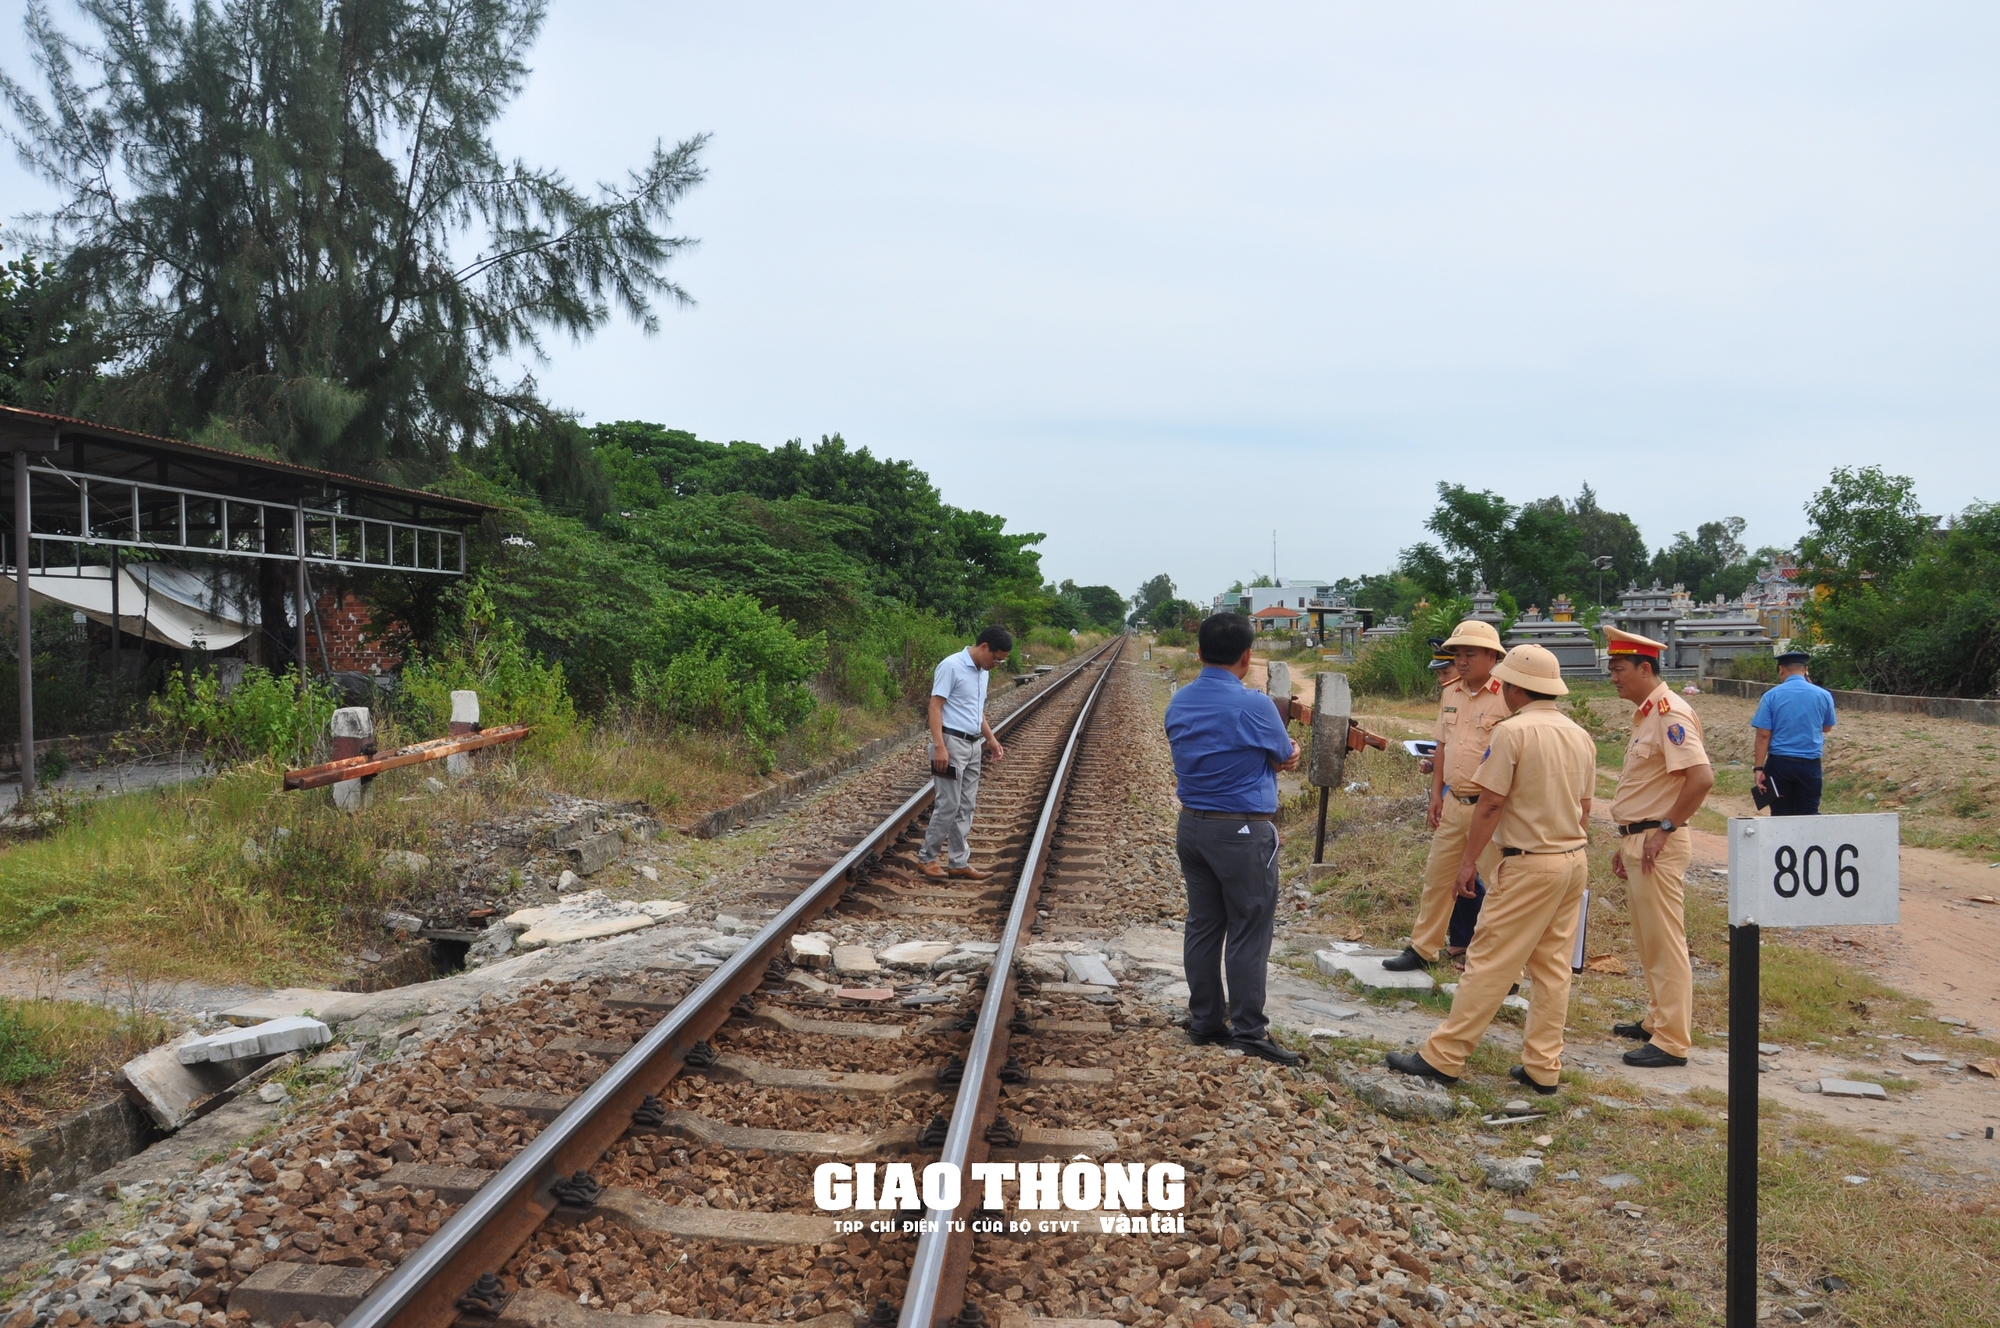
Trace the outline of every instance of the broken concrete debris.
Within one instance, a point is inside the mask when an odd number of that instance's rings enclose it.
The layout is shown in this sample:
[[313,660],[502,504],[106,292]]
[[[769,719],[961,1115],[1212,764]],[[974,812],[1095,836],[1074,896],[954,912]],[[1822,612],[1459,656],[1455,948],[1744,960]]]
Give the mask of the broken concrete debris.
[[1382,1113],[1399,1119],[1440,1121],[1450,1119],[1458,1109],[1452,1098],[1443,1088],[1431,1083],[1385,1072],[1362,1072],[1343,1065],[1337,1072],[1339,1080],[1369,1106]]
[[833,966],[831,937],[824,933],[799,933],[791,937],[787,943],[788,958],[795,967],[814,969],[827,969]]
[[1532,1188],[1544,1167],[1542,1159],[1529,1157],[1501,1158],[1486,1154],[1476,1154],[1472,1161],[1480,1170],[1486,1187],[1510,1194],[1521,1194]]
[[581,876],[589,876],[616,861],[623,854],[624,839],[615,830],[584,835],[568,846],[564,851],[574,870]]
[[520,910],[489,927],[489,932],[497,929],[517,933],[512,947],[522,951],[619,934],[653,925],[663,919],[688,910],[689,905],[682,901],[655,900],[647,901],[610,900],[600,891],[590,891],[570,896],[556,904]]
[[879,972],[880,967],[873,953],[867,946],[855,945],[837,945],[832,948],[833,966],[836,972],[844,976],[868,974]]
[[125,1063],[116,1076],[122,1091],[163,1129],[175,1131],[217,1101],[253,1088],[280,1069],[297,1063],[300,1051],[332,1040],[327,1024],[312,1018],[286,1016],[242,1028],[230,1028],[210,1036],[190,1031]]
[[242,1028],[234,1027],[176,1044],[176,1059],[184,1066],[212,1062],[226,1062],[269,1057],[325,1044],[333,1039],[329,1027],[320,1020],[301,1016],[287,1016]]
[[1106,987],[1118,986],[1118,980],[1105,962],[1106,956],[1101,953],[1071,953],[1065,956],[1065,965],[1067,980],[1074,983]]

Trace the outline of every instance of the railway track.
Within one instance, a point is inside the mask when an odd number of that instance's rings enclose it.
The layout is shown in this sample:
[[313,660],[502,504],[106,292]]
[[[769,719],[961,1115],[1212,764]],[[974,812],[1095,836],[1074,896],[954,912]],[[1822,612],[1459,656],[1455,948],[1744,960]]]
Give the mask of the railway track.
[[[928,789],[896,808],[692,993],[615,992],[611,1008],[664,1016],[628,1048],[609,1038],[568,1038],[578,1054],[618,1057],[376,1287],[345,1321],[344,1328],[436,1328],[462,1315],[534,1317],[536,1299],[578,1301],[568,1269],[579,1242],[627,1251],[590,1262],[662,1273],[648,1289],[663,1303],[699,1299],[716,1257],[727,1257],[748,1285],[784,1279],[803,1252],[836,1245],[854,1257],[843,1284],[881,1307],[901,1299],[905,1324],[959,1311],[971,1247],[965,1239],[909,1244],[896,1235],[868,1242],[836,1241],[835,1219],[810,1209],[816,1163],[829,1155],[964,1159],[985,1149],[1000,1080],[1026,1077],[1006,1056],[1015,996],[1014,957],[1034,924],[1064,787],[1121,642],[1110,645],[1007,720],[1008,760],[987,770],[972,847],[991,879],[940,884],[916,872],[915,855]],[[893,919],[951,939],[883,958],[997,975],[980,997],[976,977],[913,1002],[864,973],[860,957],[813,944],[807,926],[828,914]],[[687,1205],[695,1194],[712,1203],[724,1194],[770,1196],[795,1211],[744,1211]],[[849,971],[843,985],[786,960],[814,958],[823,947]],[[548,1095],[523,1094],[500,1110],[549,1111]],[[720,1306],[685,1305],[713,1317]]]
[[[1224,1328],[1278,1321],[1304,1328],[1515,1328],[1482,1291],[1479,1236],[1457,1237],[1415,1181],[1445,1165],[1423,1144],[1346,1110],[1336,1085],[1214,1047],[1191,1047],[1178,1027],[1180,886],[1170,853],[1172,814],[1153,678],[1110,648],[1043,686],[1007,720],[1008,760],[987,772],[973,847],[990,880],[938,882],[917,874],[914,859],[927,792],[884,771],[815,816],[850,847],[830,862],[772,849],[770,874],[732,887],[711,924],[649,930],[641,959],[576,955],[553,980],[381,1032],[397,1050],[266,1140],[182,1181],[104,1252],[59,1262],[21,1297],[5,1328],[193,1325],[544,1328],[690,1328],[695,1321],[808,1324],[818,1328]],[[959,1194],[921,1192],[940,1160],[958,1166]],[[1012,1168],[989,1196],[979,1167]]]

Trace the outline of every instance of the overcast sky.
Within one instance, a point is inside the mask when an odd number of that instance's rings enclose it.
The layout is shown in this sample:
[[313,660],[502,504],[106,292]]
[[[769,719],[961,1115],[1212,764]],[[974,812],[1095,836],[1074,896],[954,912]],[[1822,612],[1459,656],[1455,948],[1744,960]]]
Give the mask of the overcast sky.
[[[2000,497],[1995,170],[2000,10],[1990,4],[1814,5],[714,5],[558,0],[501,147],[584,180],[617,179],[658,138],[709,132],[708,177],[677,218],[702,243],[673,270],[699,305],[666,315],[656,338],[621,323],[537,370],[550,397],[593,421],[636,418],[766,445],[831,433],[925,468],[950,500],[1043,533],[1046,573],[1130,589],[1161,570],[1198,599],[1270,565],[1274,527],[1280,574],[1336,576],[1380,570],[1420,534],[1440,479],[1528,498],[1592,487],[1658,545],[1705,519],[1743,515],[1751,545],[1795,540],[1804,503],[1834,465],[1878,463],[1914,476],[1931,511]],[[0,0],[0,61],[21,74],[20,0]],[[12,160],[0,167],[0,198],[39,198]]]

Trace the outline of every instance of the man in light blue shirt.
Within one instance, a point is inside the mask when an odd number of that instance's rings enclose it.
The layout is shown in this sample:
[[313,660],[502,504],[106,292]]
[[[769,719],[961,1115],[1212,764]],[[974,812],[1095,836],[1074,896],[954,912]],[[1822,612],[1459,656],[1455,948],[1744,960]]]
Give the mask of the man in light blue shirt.
[[[918,855],[919,871],[932,878],[987,879],[992,873],[970,865],[969,831],[974,815],[983,756],[999,763],[1004,757],[1004,748],[984,716],[989,671],[1008,657],[1014,641],[1006,628],[995,625],[982,630],[973,646],[946,657],[937,665],[929,704],[930,762],[934,777],[935,799],[925,838]],[[937,861],[941,850],[947,850],[947,863]]]
[[1837,724],[1832,693],[1812,683],[1807,675],[1811,655],[1799,649],[1777,655],[1781,681],[1763,695],[1753,718],[1755,782],[1761,801],[1768,801],[1773,815],[1818,815],[1823,783],[1822,761],[1824,738]]

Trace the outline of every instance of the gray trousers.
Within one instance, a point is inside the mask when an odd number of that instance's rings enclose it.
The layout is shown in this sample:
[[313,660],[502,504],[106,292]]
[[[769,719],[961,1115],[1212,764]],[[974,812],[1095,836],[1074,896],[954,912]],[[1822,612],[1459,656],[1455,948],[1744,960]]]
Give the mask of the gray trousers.
[[1186,884],[1188,907],[1184,938],[1184,970],[1189,989],[1190,1033],[1206,1036],[1226,1031],[1235,1038],[1264,1039],[1269,1033],[1265,1013],[1266,969],[1272,941],[1279,880],[1277,827],[1271,820],[1202,819],[1183,812],[1178,821],[1176,848]]
[[[968,837],[974,815],[983,756],[983,740],[976,743],[945,733],[944,740],[951,764],[959,770],[956,780],[933,775],[935,798],[926,834],[918,856],[921,862],[933,861],[948,843],[948,866],[966,867],[970,860]],[[934,746],[926,749],[934,754]]]

